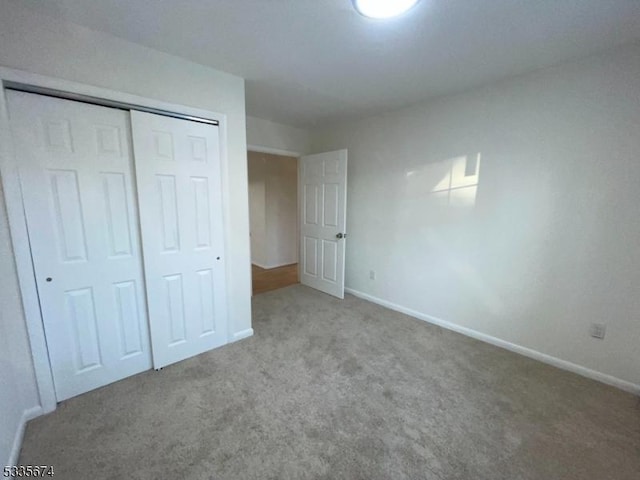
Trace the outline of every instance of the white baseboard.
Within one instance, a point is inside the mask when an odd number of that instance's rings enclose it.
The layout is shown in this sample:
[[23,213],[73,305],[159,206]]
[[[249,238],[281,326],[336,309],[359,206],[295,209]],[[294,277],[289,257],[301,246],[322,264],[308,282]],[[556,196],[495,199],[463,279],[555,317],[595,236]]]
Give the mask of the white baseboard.
[[295,261],[293,262],[288,262],[276,264],[266,265],[260,264],[256,262],[252,262],[252,264],[259,267],[263,269],[272,269],[296,264],[299,263]]
[[10,454],[6,465],[9,466],[17,465],[24,435],[26,424],[28,421],[43,414],[42,406],[36,406],[24,411],[20,419],[14,438],[14,440]]
[[238,332],[234,334],[231,341],[232,343],[249,337],[253,336],[254,332],[252,328],[250,328],[245,330]]
[[616,387],[640,396],[640,385],[564,360],[543,353],[538,351],[500,339],[463,326],[428,315],[350,288],[345,288],[345,292],[371,302],[441,327],[493,345],[525,356],[573,373]]

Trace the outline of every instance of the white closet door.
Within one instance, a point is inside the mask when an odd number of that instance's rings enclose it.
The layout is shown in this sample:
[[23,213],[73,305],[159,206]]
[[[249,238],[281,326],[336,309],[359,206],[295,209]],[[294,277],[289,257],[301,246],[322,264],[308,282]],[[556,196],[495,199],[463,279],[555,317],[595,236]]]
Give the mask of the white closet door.
[[132,183],[132,158],[128,112],[32,94],[8,91],[7,97],[25,205],[25,210],[40,301],[57,398],[62,400],[151,368],[151,359],[138,232],[137,212]]
[[300,159],[299,191],[300,219],[300,252],[301,260],[300,277],[301,283],[342,299],[344,294],[346,223],[347,150],[336,151],[306,156]]
[[145,271],[154,367],[159,368],[209,350],[227,342],[227,323],[225,287],[219,133],[218,126],[134,111],[131,112]]

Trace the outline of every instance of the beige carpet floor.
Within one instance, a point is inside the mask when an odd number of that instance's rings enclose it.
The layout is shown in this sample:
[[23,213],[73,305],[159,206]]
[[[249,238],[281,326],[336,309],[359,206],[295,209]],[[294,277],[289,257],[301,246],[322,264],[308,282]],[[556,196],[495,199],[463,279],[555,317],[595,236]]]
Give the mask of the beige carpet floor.
[[640,405],[634,396],[351,297],[341,301],[298,285],[254,297],[254,337],[163,369],[145,373],[64,402],[56,412],[29,422],[20,459],[21,464],[54,464],[57,479],[323,479],[606,480],[640,480]]

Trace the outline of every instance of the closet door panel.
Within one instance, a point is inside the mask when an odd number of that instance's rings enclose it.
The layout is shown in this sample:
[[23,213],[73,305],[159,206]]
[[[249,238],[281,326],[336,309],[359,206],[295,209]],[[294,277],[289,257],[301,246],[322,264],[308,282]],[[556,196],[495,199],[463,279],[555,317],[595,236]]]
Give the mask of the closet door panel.
[[159,368],[227,343],[227,325],[220,159],[218,126],[133,111],[132,124],[145,271],[154,367]]
[[30,242],[45,331],[57,397],[60,401],[151,368],[151,358],[133,177],[129,112],[23,92],[7,91],[11,125],[18,162]]

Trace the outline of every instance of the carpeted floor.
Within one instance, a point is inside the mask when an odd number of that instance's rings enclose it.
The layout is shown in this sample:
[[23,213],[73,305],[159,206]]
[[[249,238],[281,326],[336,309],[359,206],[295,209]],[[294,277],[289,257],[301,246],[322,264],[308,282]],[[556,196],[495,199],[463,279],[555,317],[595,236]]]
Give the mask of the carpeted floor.
[[638,480],[640,476],[640,408],[637,397],[348,296],[344,302],[298,285],[254,297],[254,337],[155,372],[151,371],[64,402],[56,412],[28,423],[20,464],[55,465],[55,479],[343,479],[596,480]]

